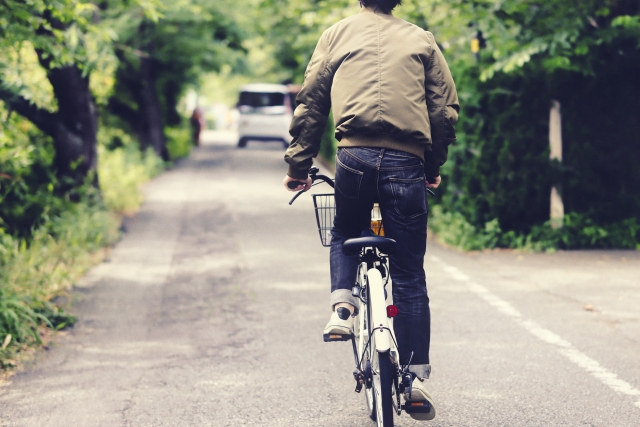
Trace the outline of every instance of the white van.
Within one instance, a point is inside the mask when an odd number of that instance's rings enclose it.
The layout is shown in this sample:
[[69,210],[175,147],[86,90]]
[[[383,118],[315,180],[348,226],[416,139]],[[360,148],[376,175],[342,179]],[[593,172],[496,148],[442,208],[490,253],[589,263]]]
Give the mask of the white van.
[[267,84],[257,83],[241,86],[237,108],[240,114],[238,125],[239,138],[238,147],[242,148],[246,147],[248,141],[281,141],[287,148],[292,139],[288,132],[295,106],[295,97],[298,88],[291,85]]

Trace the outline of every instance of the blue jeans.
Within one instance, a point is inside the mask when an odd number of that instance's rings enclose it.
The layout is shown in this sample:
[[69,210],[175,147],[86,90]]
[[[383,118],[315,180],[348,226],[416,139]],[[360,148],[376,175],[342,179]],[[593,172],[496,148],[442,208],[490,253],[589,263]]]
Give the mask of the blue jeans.
[[362,230],[370,227],[371,210],[375,201],[379,203],[386,236],[398,242],[396,253],[390,256],[390,273],[393,284],[393,300],[399,311],[393,322],[402,363],[406,364],[413,351],[411,371],[422,377],[429,377],[430,313],[424,267],[424,259],[426,248],[428,206],[423,163],[420,158],[402,151],[377,148],[355,147],[351,148],[340,148],[337,153],[335,185],[336,214],[332,231],[331,256],[331,276],[332,304],[347,302],[357,307],[356,300],[350,293],[356,279],[358,256],[345,256],[341,250],[344,240],[359,236]]

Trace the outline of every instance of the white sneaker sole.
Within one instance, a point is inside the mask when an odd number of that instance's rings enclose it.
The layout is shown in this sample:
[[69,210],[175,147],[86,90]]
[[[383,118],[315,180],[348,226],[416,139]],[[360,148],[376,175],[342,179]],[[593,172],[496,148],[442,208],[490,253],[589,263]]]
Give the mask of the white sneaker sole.
[[433,400],[429,394],[423,388],[414,387],[412,392],[410,400],[407,392],[404,396],[406,404],[410,405],[411,402],[421,402],[426,401],[430,403],[431,409],[429,412],[425,413],[424,412],[408,413],[411,418],[418,420],[432,420],[435,418],[436,412],[435,406]]

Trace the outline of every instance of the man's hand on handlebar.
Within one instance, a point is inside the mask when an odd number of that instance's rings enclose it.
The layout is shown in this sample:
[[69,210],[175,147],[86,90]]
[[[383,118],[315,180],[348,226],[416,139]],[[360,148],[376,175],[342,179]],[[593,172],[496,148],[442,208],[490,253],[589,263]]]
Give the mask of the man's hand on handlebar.
[[426,181],[426,187],[430,189],[437,189],[441,182],[441,177],[440,175],[436,177]]
[[306,191],[310,189],[312,184],[312,178],[308,177],[304,180],[292,178],[287,175],[282,182],[287,190],[294,192],[302,190]]

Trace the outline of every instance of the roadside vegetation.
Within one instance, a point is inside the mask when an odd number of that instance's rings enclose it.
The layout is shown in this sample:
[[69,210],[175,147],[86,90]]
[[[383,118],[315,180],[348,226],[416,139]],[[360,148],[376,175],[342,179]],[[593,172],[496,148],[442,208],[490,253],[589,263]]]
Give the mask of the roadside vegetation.
[[119,239],[122,216],[134,214],[142,201],[140,185],[171,165],[172,161],[188,155],[193,145],[188,117],[181,100],[187,89],[198,86],[202,72],[219,70],[223,63],[240,67],[243,50],[240,31],[218,6],[206,1],[132,1],[110,0],[97,3],[83,0],[49,0],[7,1],[0,5],[0,187],[0,371],[9,371],[37,346],[47,342],[52,332],[74,324],[75,318],[68,313],[71,287],[87,269],[101,261],[111,245]]

